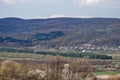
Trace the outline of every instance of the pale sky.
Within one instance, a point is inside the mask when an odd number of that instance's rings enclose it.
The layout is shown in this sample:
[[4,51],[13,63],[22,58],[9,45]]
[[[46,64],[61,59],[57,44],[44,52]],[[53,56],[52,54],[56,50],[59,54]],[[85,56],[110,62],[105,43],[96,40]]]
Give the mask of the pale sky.
[[46,18],[63,17],[79,17],[86,18],[93,17],[97,17],[114,18],[120,18],[120,0],[0,0],[0,18],[8,17],[12,17],[27,18]]

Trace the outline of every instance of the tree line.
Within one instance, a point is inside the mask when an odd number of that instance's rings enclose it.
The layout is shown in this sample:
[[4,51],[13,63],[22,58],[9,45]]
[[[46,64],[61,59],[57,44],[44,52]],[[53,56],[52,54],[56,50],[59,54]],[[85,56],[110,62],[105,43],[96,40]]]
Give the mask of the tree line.
[[83,58],[87,56],[91,59],[103,59],[107,60],[112,59],[112,56],[102,55],[97,54],[93,53],[87,53],[89,52],[83,53],[84,52],[77,53],[73,53],[65,52],[67,53],[55,52],[51,52],[43,51],[39,51],[41,52],[36,52],[36,54],[47,55],[54,55],[52,56],[58,55],[66,57],[70,57]]

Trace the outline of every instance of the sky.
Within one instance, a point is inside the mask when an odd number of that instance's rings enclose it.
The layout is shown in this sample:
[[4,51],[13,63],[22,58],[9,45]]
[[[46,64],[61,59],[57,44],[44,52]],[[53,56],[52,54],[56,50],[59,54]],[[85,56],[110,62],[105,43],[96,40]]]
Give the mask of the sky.
[[120,18],[120,0],[0,0],[0,18],[11,17],[28,18],[28,19],[37,18],[47,18],[64,17],[73,17],[88,18],[95,17],[112,18]]

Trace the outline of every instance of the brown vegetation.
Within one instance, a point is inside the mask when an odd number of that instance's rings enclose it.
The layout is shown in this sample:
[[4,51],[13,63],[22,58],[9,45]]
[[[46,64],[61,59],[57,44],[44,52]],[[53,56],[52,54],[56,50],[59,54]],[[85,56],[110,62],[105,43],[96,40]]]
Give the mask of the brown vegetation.
[[103,78],[97,79],[97,77],[92,73],[93,69],[92,65],[91,64],[89,59],[88,58],[78,59],[72,59],[71,61],[67,62],[64,61],[62,57],[57,55],[58,56],[52,57],[48,57],[48,58],[44,60],[46,61],[42,63],[36,62],[27,62],[24,60],[21,62],[10,60],[8,60],[0,61],[0,80],[115,80],[119,80],[119,78],[117,74],[111,74],[109,77],[109,79],[107,78],[108,79]]

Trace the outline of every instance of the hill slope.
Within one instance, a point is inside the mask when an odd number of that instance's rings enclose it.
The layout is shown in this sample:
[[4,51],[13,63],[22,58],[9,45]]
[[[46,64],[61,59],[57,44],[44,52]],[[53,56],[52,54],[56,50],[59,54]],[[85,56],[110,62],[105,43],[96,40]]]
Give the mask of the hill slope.
[[45,47],[49,47],[66,46],[75,46],[88,43],[100,46],[120,46],[120,19],[112,18],[60,18],[42,19],[28,19],[10,18],[4,18],[0,19],[0,46],[9,46],[13,47],[28,46],[40,45]]

